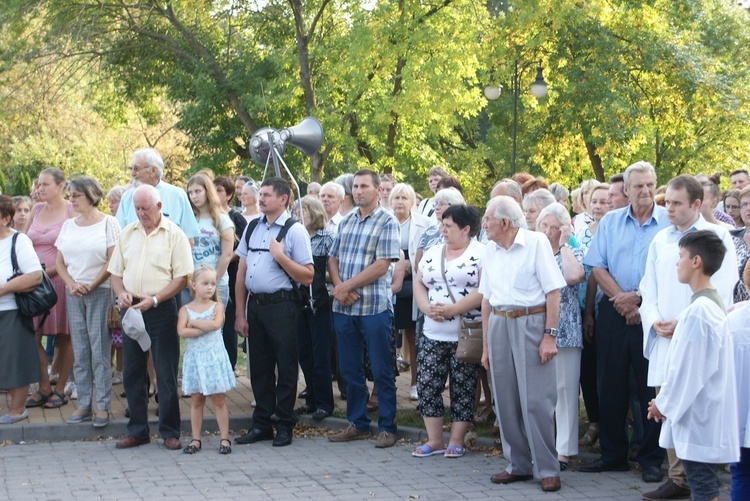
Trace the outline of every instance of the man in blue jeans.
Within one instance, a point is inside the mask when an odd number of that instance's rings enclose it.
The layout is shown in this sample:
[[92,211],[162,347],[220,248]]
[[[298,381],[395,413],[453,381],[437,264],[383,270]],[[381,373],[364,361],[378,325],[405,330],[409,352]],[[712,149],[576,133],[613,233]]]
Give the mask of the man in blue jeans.
[[368,169],[363,169],[354,174],[352,193],[357,209],[349,213],[339,224],[338,233],[329,257],[329,272],[334,289],[333,315],[338,347],[340,371],[347,387],[347,418],[351,424],[345,431],[328,437],[334,443],[370,438],[370,419],[367,414],[366,406],[368,395],[363,364],[364,346],[367,346],[374,381],[379,397],[379,415],[376,447],[382,448],[394,446],[396,440],[395,433],[396,392],[391,351],[391,334],[393,313],[390,298],[391,292],[387,273],[390,263],[399,260],[400,229],[395,218],[383,210],[379,203],[380,181],[378,173]]

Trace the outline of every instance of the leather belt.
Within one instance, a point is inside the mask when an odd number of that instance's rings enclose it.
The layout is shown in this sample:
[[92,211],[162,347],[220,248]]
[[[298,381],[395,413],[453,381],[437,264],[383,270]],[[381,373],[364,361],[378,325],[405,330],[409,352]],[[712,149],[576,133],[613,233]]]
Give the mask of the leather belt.
[[507,311],[503,311],[493,308],[493,313],[496,315],[507,318],[515,318],[523,316],[531,315],[535,314],[546,313],[546,306],[540,306],[538,307],[528,307],[526,308]]
[[261,305],[268,304],[273,304],[286,301],[291,301],[293,298],[291,290],[280,290],[273,293],[258,293],[250,295],[250,301],[257,304]]

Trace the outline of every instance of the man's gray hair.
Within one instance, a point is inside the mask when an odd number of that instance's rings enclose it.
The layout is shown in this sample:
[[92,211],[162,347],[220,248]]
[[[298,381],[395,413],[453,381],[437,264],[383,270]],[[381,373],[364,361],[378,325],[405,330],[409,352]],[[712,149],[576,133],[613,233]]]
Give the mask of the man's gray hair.
[[133,194],[133,199],[140,194],[145,194],[149,195],[151,199],[151,203],[155,205],[161,202],[161,200],[159,192],[154,186],[146,184],[140,184],[135,190]]
[[498,219],[505,219],[509,220],[511,226],[515,228],[523,228],[525,225],[525,218],[518,204],[512,197],[502,195],[494,198],[489,201],[487,207],[491,214]]
[[346,193],[344,187],[338,183],[333,181],[329,181],[322,185],[321,191],[328,189],[330,189],[334,191],[337,198],[341,200],[345,197]]
[[505,178],[495,183],[491,191],[494,191],[498,186],[502,185],[505,187],[507,194],[513,198],[517,199],[519,202],[523,199],[523,195],[521,187],[517,182],[509,178]]
[[461,204],[465,204],[465,200],[463,196],[459,190],[453,187],[448,187],[450,188],[445,188],[438,191],[433,198],[433,202],[445,201],[453,205]]
[[526,209],[533,204],[537,208],[540,210],[556,202],[554,195],[548,190],[542,188],[529,193],[523,198],[523,207]]
[[561,204],[556,202],[545,207],[540,213],[536,222],[536,228],[539,232],[539,224],[546,216],[551,215],[555,216],[559,223],[563,226],[570,226],[571,222],[571,218],[566,208]]
[[132,156],[133,161],[139,158],[144,160],[149,168],[157,168],[157,175],[160,180],[163,177],[164,167],[163,159],[156,149],[152,148],[144,148],[135,151]]
[[566,187],[559,183],[553,183],[548,188],[555,198],[557,202],[566,201],[570,194],[569,190]]
[[655,170],[655,169],[649,162],[643,161],[639,161],[627,167],[624,173],[624,187],[629,187],[630,179],[631,174],[635,172],[647,173],[651,173],[656,180],[657,176]]
[[352,196],[353,182],[354,175],[350,173],[346,173],[348,174],[343,174],[339,176],[335,179],[335,182],[342,186],[345,192],[345,196]]

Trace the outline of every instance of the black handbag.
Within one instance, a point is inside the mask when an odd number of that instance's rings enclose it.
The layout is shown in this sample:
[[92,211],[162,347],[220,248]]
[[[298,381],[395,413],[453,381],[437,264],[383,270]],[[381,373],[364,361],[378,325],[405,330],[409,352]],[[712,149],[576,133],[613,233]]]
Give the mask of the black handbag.
[[[42,282],[29,292],[15,292],[18,309],[22,316],[29,320],[38,316],[43,315],[36,332],[40,331],[50,312],[57,302],[58,296],[50,278],[43,267],[42,272]],[[15,232],[12,237],[11,258],[13,273],[9,280],[17,277],[23,275],[18,266],[16,252],[16,241],[19,233]]]

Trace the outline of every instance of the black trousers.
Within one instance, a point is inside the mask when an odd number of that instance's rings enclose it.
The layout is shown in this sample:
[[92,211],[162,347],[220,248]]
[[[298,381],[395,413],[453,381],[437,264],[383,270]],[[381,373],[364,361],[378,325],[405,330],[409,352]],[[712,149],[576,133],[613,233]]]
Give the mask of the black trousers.
[[331,306],[327,305],[318,308],[315,315],[309,310],[301,311],[298,322],[298,349],[299,363],[305,377],[307,388],[306,405],[313,409],[321,409],[332,413],[334,409],[334,403],[331,376],[332,371],[331,358],[332,333],[333,329]]
[[590,423],[599,423],[600,417],[597,381],[598,376],[597,371],[597,355],[596,338],[590,343],[584,339],[583,344],[583,349],[581,354],[580,373],[579,379],[586,412]]
[[[143,315],[146,330],[151,340],[151,349],[153,353],[159,399],[159,431],[163,439],[172,438],[179,438],[181,425],[177,387],[177,376],[180,351],[179,338],[177,334],[177,303],[175,297],[160,303],[158,307],[149,309]],[[123,383],[131,416],[127,425],[128,435],[141,439],[149,437],[149,431],[147,411],[148,401],[148,389],[147,364],[149,353],[143,351],[137,342],[123,334]]]
[[602,460],[607,463],[627,463],[629,444],[624,424],[626,420],[629,403],[629,384],[631,366],[635,375],[636,389],[641,408],[640,415],[633,417],[642,421],[644,433],[643,439],[636,459],[642,467],[659,467],[663,462],[665,451],[657,445],[661,426],[654,421],[646,419],[648,406],[651,399],[655,398],[655,390],[647,385],[648,362],[643,355],[643,330],[641,324],[628,326],[624,317],[617,312],[606,296],[599,302],[599,313],[596,329],[597,363],[600,412],[600,442],[602,450]]
[[293,427],[296,421],[294,410],[298,377],[297,332],[300,306],[288,300],[270,304],[257,304],[251,299],[248,304],[247,317],[249,325],[248,346],[248,355],[251,383],[257,404],[253,414],[253,427],[265,431],[270,431],[274,424],[270,416],[275,414],[278,419],[278,426]]

